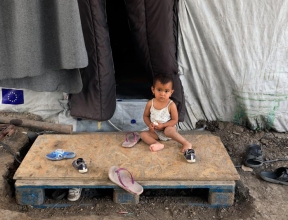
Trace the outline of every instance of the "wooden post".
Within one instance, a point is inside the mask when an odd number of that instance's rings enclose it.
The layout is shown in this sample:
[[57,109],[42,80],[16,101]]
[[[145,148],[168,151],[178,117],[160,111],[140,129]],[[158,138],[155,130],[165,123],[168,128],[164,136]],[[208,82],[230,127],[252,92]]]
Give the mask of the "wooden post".
[[16,202],[21,205],[39,205],[43,204],[45,196],[45,190],[42,188],[35,188],[37,187],[31,188],[17,188],[16,186]]
[[139,195],[134,195],[120,188],[115,188],[113,192],[113,200],[115,203],[124,204],[132,204],[134,205],[139,203]]
[[6,117],[0,116],[0,123],[11,124],[17,126],[33,128],[41,129],[42,130],[59,132],[60,133],[71,134],[73,130],[73,125],[57,124],[52,123],[37,121],[25,119],[17,119],[9,117]]

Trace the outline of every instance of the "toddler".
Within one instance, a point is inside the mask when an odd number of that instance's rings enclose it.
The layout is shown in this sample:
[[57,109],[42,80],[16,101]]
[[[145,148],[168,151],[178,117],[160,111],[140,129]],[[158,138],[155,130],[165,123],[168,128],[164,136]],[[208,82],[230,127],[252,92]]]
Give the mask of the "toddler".
[[145,124],[149,127],[149,131],[145,131],[140,134],[141,138],[144,142],[148,144],[151,151],[154,152],[164,149],[164,145],[157,140],[166,141],[172,139],[178,142],[183,145],[182,151],[187,161],[192,163],[196,161],[195,151],[192,148],[192,144],[179,134],[176,129],[176,125],[178,122],[178,113],[176,105],[170,98],[173,92],[173,76],[169,74],[159,74],[154,77],[153,81],[153,85],[151,89],[155,97],[147,102],[144,112],[143,117]]

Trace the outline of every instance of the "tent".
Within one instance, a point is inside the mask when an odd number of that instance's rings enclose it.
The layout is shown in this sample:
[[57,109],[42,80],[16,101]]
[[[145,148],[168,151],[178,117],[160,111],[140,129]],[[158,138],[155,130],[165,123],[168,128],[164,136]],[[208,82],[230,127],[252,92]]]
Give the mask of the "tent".
[[[287,91],[286,87],[287,77],[287,17],[288,3],[284,0],[275,1],[271,0],[244,0],[240,1],[214,0],[168,0],[164,1],[156,0],[127,0],[123,1],[103,0],[78,0],[81,22],[89,63],[87,67],[80,66],[83,88],[80,93],[71,93],[71,114],[75,118],[91,119],[95,121],[107,121],[115,116],[117,109],[117,85],[123,78],[117,76],[118,71],[127,70],[129,77],[124,79],[133,83],[126,83],[122,89],[129,88],[134,92],[141,85],[140,91],[146,91],[138,97],[143,98],[150,98],[148,81],[142,81],[160,72],[171,72],[180,79],[178,85],[179,89],[176,97],[173,97],[177,103],[182,117],[179,126],[182,130],[192,130],[198,120],[208,120],[231,121],[255,129],[272,129],[282,132],[287,131]],[[125,56],[117,62],[117,52],[130,50],[133,44],[135,54],[130,53],[126,67],[122,66]],[[89,68],[105,73],[94,78],[89,78]],[[136,72],[142,76],[136,80],[132,77]],[[87,43],[96,43],[93,47],[87,47]],[[127,24],[126,28],[120,29],[123,23]],[[89,86],[95,87],[91,90]],[[130,59],[134,64],[129,63]],[[85,111],[90,113],[85,115]]]
[[269,0],[255,0],[229,1],[221,0],[205,1],[183,0],[179,2],[179,35],[178,48],[179,54],[178,59],[179,73],[185,92],[187,113],[184,128],[190,128],[200,119],[210,120],[229,121],[255,129],[273,129],[280,132],[288,131],[287,118],[287,86],[288,81],[287,68],[288,51],[287,46],[287,22],[288,2],[284,0],[277,1]]
[[[146,97],[152,93],[149,90],[153,76],[159,73],[173,74],[174,78],[174,91],[172,98],[177,106],[179,114],[179,121],[184,121],[185,103],[182,85],[178,75],[178,71],[176,58],[177,46],[177,26],[178,22],[177,13],[178,1],[172,0],[160,1],[162,0],[136,0],[132,1],[106,0],[78,0],[82,25],[86,47],[89,59],[89,65],[82,70],[83,90],[78,94],[72,94],[70,102],[71,104],[71,115],[75,117],[103,121],[108,120],[113,116],[116,106],[116,92],[115,78],[118,79],[118,85],[122,79],[128,78],[132,81],[129,85],[132,94],[137,91],[137,81],[131,79],[136,77],[143,90],[146,90]],[[135,63],[131,54],[133,51],[139,62],[139,67],[131,68]],[[114,73],[114,62],[115,60],[115,76]],[[126,58],[131,58],[128,62]],[[131,50],[130,54],[126,51]]]

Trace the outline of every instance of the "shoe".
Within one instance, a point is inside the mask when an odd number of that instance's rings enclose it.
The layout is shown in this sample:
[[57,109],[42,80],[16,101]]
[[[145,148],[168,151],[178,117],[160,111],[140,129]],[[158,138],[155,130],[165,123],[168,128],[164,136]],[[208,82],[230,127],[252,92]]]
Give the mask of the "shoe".
[[72,162],[72,165],[81,173],[86,173],[88,170],[87,165],[83,158],[79,158],[75,160]]
[[274,172],[267,172],[265,171],[260,173],[261,178],[269,182],[281,184],[286,185],[288,185],[288,167],[280,167],[276,169],[275,168]]
[[82,188],[73,188],[69,189],[67,200],[68,199],[70,201],[76,201],[80,198],[81,194]]
[[247,151],[244,164],[248,167],[252,168],[256,168],[262,166],[263,164],[263,160],[262,151],[260,146],[255,144],[251,144],[248,148]]
[[186,158],[187,162],[192,163],[196,162],[196,157],[194,149],[189,149],[184,152],[184,157]]

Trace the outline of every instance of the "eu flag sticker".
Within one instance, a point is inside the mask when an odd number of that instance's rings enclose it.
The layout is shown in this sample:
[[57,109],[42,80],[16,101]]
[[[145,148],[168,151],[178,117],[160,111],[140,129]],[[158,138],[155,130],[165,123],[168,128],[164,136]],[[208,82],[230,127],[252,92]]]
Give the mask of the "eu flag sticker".
[[2,104],[11,104],[13,105],[24,104],[24,95],[23,90],[7,89],[2,88]]

